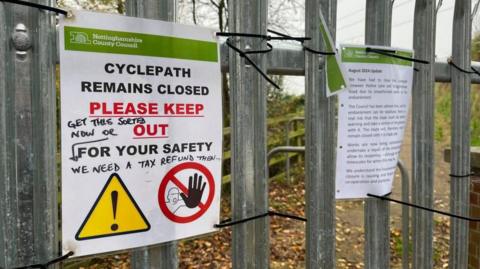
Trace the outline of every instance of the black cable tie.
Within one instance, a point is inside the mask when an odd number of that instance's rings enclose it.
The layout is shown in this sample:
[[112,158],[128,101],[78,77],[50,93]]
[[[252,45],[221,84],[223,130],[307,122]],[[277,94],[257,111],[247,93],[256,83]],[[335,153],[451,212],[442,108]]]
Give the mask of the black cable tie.
[[422,206],[399,200],[394,199],[387,197],[388,194],[384,196],[381,196],[373,194],[367,193],[367,196],[396,203],[419,209],[420,209],[431,212],[455,218],[469,221],[474,222],[480,222],[480,218],[474,218],[463,216],[453,214],[448,212],[440,211],[435,209],[429,208]]
[[387,197],[391,195],[393,193],[391,192],[388,193],[383,195],[383,197]]
[[273,46],[270,43],[266,42],[266,44],[268,48],[269,49],[259,50],[251,50],[243,51],[244,54],[259,54],[271,52],[273,50]]
[[473,176],[476,174],[474,173],[471,172],[471,173],[463,175],[459,175],[449,174],[450,177],[459,178],[464,178],[468,177]]
[[480,76],[480,71],[474,68],[472,67],[474,66],[469,67],[472,69],[474,73]]
[[36,264],[20,267],[16,267],[13,269],[30,269],[34,268],[47,269],[48,267],[49,266],[63,261],[67,259],[75,253],[71,251],[70,251],[64,255],[51,260],[43,264]]
[[234,221],[230,218],[224,220],[219,223],[214,225],[215,228],[222,228],[239,224],[251,221],[256,219],[263,218],[269,216],[275,216],[296,220],[306,222],[307,220],[306,218],[289,214],[278,212],[272,211],[270,210],[265,213],[242,219]]
[[308,37],[294,37],[282,34],[274,31],[268,30],[268,32],[271,32],[276,34],[280,36],[276,37],[278,36],[274,36],[259,34],[246,33],[230,32],[217,32],[216,34],[217,36],[236,37],[244,37],[259,38],[264,39],[268,41],[273,40],[293,40],[297,41],[302,42],[306,40],[310,40],[310,38]]
[[391,57],[409,61],[419,63],[426,64],[430,64],[430,62],[425,60],[417,59],[403,56],[395,54],[396,51],[393,50],[379,49],[368,47],[366,49],[367,54],[369,52],[371,52]]
[[337,53],[335,52],[329,52],[319,51],[308,47],[304,45],[303,44],[303,48],[306,52],[307,51],[311,53],[322,55],[334,55]]
[[220,222],[219,224],[215,224],[214,227],[217,228],[222,228],[239,224],[243,223],[257,219],[269,216],[269,212],[242,219],[234,221],[230,219],[225,220]]
[[315,50],[304,45],[303,46],[304,41],[308,40],[312,40],[311,39],[310,37],[295,37],[291,36],[272,30],[268,29],[267,32],[269,32],[278,35],[278,37],[268,35],[258,34],[247,33],[227,32],[217,32],[216,35],[218,36],[235,37],[245,37],[260,38],[264,39],[268,41],[273,40],[291,40],[300,42],[305,50],[315,54],[326,55],[334,55],[337,53],[335,52],[326,52]]
[[267,30],[267,31],[281,36],[293,40],[300,42],[302,45],[303,49],[307,51],[315,54],[324,55],[334,55],[337,53],[335,52],[326,52],[315,50],[304,45],[304,41],[306,40],[310,40],[312,38],[302,38],[304,39],[289,36],[285,34],[272,30]]
[[226,42],[227,46],[234,50],[236,52],[243,58],[247,60],[261,75],[263,77],[271,84],[278,89],[280,89],[280,88],[274,81],[270,79],[266,73],[261,70],[261,68],[256,65],[248,56],[248,54],[257,53],[265,53],[271,51],[271,45],[269,46],[270,50],[254,51],[243,51],[241,50],[230,42],[230,38],[227,38]]
[[284,39],[279,39],[282,40],[292,40],[297,41],[302,43],[307,40],[311,40],[311,38],[309,37],[294,37],[280,32],[269,29],[267,29],[267,33],[268,32],[275,34],[279,36]]
[[268,39],[268,37],[267,35],[259,34],[246,33],[228,32],[216,32],[216,36],[220,36],[233,37],[233,36],[240,37],[248,37],[257,38]]
[[284,213],[272,211],[268,211],[270,217],[271,216],[276,216],[291,219],[300,221],[307,222],[307,219],[303,217],[298,216]]
[[67,16],[68,14],[69,13],[65,10],[49,6],[20,0],[0,0],[0,1],[15,4],[32,7],[44,10],[50,11]]
[[464,69],[457,65],[453,62],[452,58],[449,58],[447,61],[448,64],[452,66],[456,69],[460,71],[461,72],[469,74],[474,74],[477,72],[473,71],[469,71]]

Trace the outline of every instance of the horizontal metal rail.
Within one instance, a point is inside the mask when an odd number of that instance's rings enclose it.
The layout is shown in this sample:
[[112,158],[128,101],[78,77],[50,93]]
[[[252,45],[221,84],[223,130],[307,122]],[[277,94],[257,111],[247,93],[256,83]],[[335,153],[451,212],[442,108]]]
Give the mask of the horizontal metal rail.
[[305,152],[305,147],[303,146],[278,146],[280,147],[276,147],[269,151],[267,155],[267,164],[273,156],[274,155],[278,153],[282,153],[299,152]]
[[[271,52],[267,54],[267,74],[282,75],[303,76],[305,74],[304,63],[304,54],[302,46],[293,44],[283,44],[274,48]],[[441,62],[435,62],[434,72],[435,70],[435,82],[451,82],[451,67],[447,62],[439,61]],[[222,72],[228,72],[228,49],[223,43],[221,49]],[[471,76],[471,82],[474,84],[480,84],[480,76],[473,74]],[[471,65],[475,68],[480,68],[480,62],[472,62]]]

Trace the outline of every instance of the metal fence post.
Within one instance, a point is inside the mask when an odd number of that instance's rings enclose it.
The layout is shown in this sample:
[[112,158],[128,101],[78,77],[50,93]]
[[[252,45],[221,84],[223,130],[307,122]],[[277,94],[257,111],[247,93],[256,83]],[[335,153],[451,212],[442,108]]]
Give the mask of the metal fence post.
[[[390,232],[389,225],[390,207],[388,202],[376,199],[367,199],[365,203],[364,215],[365,223],[365,268],[389,268],[390,260]],[[368,45],[382,45],[389,46],[391,39],[392,0],[367,0],[366,5],[365,43]]]
[[[177,242],[170,242],[159,246],[143,248],[132,252],[131,259],[132,268],[137,269],[149,269],[151,268],[166,269],[178,268],[177,247]],[[175,21],[176,0],[126,0],[126,7],[127,15],[131,16],[169,21]]]
[[[268,184],[266,176],[267,167],[266,158],[266,86],[265,81],[252,66],[246,65],[244,59],[230,49],[229,59],[231,88],[230,95],[232,135],[231,139],[232,203],[232,216],[234,220],[264,213],[268,211]],[[239,224],[233,227],[232,244],[232,258],[233,268],[268,268],[269,250],[269,218],[262,218],[250,223]],[[267,1],[245,0],[243,1],[229,1],[229,30],[233,32],[265,34],[267,23]],[[247,38],[234,38],[234,44],[241,49],[265,49],[265,44],[262,40]],[[251,57],[262,69],[266,71],[266,58],[262,53]]]
[[[306,196],[306,216],[308,220],[306,224],[306,268],[325,268],[329,269],[335,267],[335,167],[334,163],[335,157],[335,138],[336,132],[335,113],[336,97],[326,98],[326,83],[323,57],[305,51],[305,65],[306,103],[305,114],[306,152],[305,156]],[[313,39],[305,43],[313,49],[321,50],[324,48],[320,32],[320,22],[319,15],[321,11],[327,23],[334,39],[335,35],[336,13],[337,0],[306,0],[305,9],[305,34]]]
[[[431,64],[414,64],[418,71],[414,73],[412,100],[412,165],[413,169],[412,176],[412,203],[430,208],[433,208],[434,164],[434,77],[435,33],[435,0],[416,0],[415,6],[414,23],[414,49],[416,58],[427,60]],[[423,210],[413,209],[413,268],[422,268],[427,269],[433,267],[433,213]]]
[[[58,256],[57,219],[57,208],[56,145],[56,125],[55,64],[56,54],[55,13],[19,5],[0,2],[0,209],[0,267],[10,268],[47,261]],[[42,4],[54,6],[54,0],[37,1]]]
[[[470,92],[471,81],[470,75],[462,72],[456,69],[452,68],[452,113],[451,128],[452,132],[451,139],[451,174],[456,175],[468,175],[470,171]],[[453,26],[452,51],[452,62],[466,70],[470,70],[471,22],[471,1],[457,1],[455,3]],[[468,231],[469,225],[468,221],[451,218],[450,235],[449,264],[451,268],[468,268]],[[459,178],[451,177],[451,192],[450,207],[452,213],[467,216],[469,215],[469,205],[470,177]]]

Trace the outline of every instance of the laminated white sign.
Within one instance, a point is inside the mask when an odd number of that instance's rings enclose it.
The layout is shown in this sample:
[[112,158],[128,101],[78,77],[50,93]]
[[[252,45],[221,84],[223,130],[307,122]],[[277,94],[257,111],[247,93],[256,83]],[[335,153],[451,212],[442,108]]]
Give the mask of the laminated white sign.
[[218,44],[213,30],[152,20],[87,12],[74,12],[72,17],[62,19],[60,23],[61,122],[62,162],[62,240],[64,253],[72,250],[75,256],[80,256],[156,244],[216,231],[214,226],[219,220],[221,177],[222,141],[221,79]]
[[407,59],[412,58],[413,52],[408,50],[394,49],[385,47],[341,46],[341,53],[342,64],[348,75],[349,87],[346,91],[339,93],[338,122],[338,136],[336,170],[336,198],[366,198],[368,193],[382,195],[391,192],[392,184],[405,129],[411,93],[413,72],[413,62]]

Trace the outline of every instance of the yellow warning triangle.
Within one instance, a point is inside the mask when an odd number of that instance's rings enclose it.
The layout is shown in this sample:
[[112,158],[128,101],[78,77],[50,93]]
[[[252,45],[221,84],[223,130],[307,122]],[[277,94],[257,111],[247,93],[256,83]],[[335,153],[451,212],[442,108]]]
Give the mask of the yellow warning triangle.
[[140,232],[148,231],[151,228],[149,223],[124,184],[118,174],[114,173],[110,177],[104,187],[78,231],[75,237],[78,240],[83,240]]

